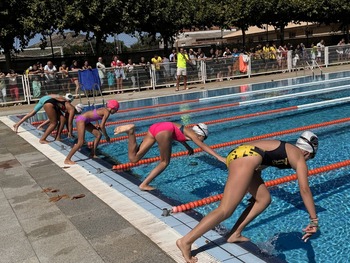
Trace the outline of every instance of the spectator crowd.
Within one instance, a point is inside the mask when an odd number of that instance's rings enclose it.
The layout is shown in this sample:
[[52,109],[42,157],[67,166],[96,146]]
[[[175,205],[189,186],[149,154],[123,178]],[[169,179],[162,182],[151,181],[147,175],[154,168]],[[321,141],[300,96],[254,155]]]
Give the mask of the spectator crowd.
[[[260,44],[248,50],[226,47],[212,47],[205,52],[201,47],[196,49],[180,47],[180,51],[174,48],[168,55],[156,54],[147,61],[143,55],[136,63],[130,58],[125,61],[118,55],[113,56],[107,65],[103,58],[99,57],[94,65],[90,65],[87,59],[80,64],[78,60],[73,60],[70,65],[63,61],[59,65],[54,65],[52,61],[47,61],[45,65],[39,62],[32,65],[21,75],[11,68],[8,73],[0,72],[0,106],[6,105],[10,102],[17,105],[25,100],[24,83],[26,78],[28,87],[27,97],[31,99],[38,99],[42,96],[51,93],[72,93],[77,97],[82,94],[78,73],[82,70],[97,69],[100,83],[100,93],[122,93],[126,91],[139,91],[143,88],[147,89],[158,86],[168,87],[178,85],[177,65],[179,53],[186,56],[187,75],[184,79],[186,85],[187,80],[195,82],[228,80],[241,75],[246,75],[249,59],[251,63],[251,73],[274,71],[284,72],[290,69],[287,63],[289,54],[292,65],[292,70],[307,67],[316,67],[325,63],[325,42],[321,40],[316,43],[312,43],[308,49],[302,42],[295,46],[288,44],[278,46],[272,42]],[[350,61],[350,47],[343,38],[331,51],[335,62],[344,63]],[[202,61],[206,65],[204,71],[202,67]]]

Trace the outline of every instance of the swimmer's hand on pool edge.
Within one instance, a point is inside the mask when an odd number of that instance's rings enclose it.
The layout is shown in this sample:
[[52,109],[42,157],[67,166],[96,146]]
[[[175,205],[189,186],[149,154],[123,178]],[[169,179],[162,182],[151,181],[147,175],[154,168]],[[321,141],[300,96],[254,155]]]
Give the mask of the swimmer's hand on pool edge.
[[305,233],[302,238],[303,241],[306,242],[307,242],[310,237],[314,234],[316,233],[319,228],[318,221],[317,222],[315,221],[311,221],[309,225],[305,228],[304,227],[303,232],[305,232]]

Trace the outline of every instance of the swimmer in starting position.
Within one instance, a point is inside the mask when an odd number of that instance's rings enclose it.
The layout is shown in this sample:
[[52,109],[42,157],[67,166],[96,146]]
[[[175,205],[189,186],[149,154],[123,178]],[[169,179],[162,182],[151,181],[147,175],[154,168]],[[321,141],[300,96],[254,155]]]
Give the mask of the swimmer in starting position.
[[[85,136],[85,132],[86,130],[91,133],[95,136],[90,156],[92,158],[97,158],[96,154],[96,150],[99,142],[103,134],[108,142],[110,142],[110,138],[107,133],[105,127],[106,122],[110,115],[115,113],[119,110],[119,105],[118,101],[114,100],[108,100],[106,107],[92,110],[84,113],[85,114],[79,115],[76,119],[76,125],[78,136],[78,140],[69,153],[66,158],[64,162],[66,164],[72,165],[76,163],[71,160],[76,151],[81,148],[84,142]],[[97,127],[90,122],[97,121],[101,120],[101,122]]]
[[241,234],[244,229],[250,222],[267,208],[271,201],[270,194],[261,177],[261,170],[266,167],[273,166],[281,169],[292,168],[296,171],[301,196],[309,216],[310,222],[307,227],[303,229],[304,233],[302,240],[307,241],[311,236],[317,232],[319,225],[313,198],[308,182],[308,168],[305,161],[315,157],[318,147],[318,139],[316,135],[309,131],[304,131],[298,139],[295,145],[277,140],[264,140],[251,142],[249,145],[243,145],[239,146],[228,154],[227,159],[227,165],[229,169],[229,173],[222,199],[218,208],[214,210],[202,219],[199,224],[183,237],[177,240],[176,244],[181,251],[184,258],[187,263],[192,263],[197,262],[197,258],[191,255],[191,245],[202,235],[223,221],[231,216],[247,192],[252,195],[251,203],[241,215],[227,237],[227,242],[231,243],[248,241],[250,240]]
[[135,131],[135,125],[131,124],[117,127],[114,131],[116,135],[124,132],[128,134],[129,139],[128,146],[128,154],[130,162],[137,163],[157,141],[160,152],[160,163],[156,166],[139,186],[140,190],[154,190],[155,188],[149,185],[153,179],[163,172],[170,163],[171,151],[173,139],[174,140],[178,141],[184,145],[188,151],[189,155],[193,154],[193,149],[185,141],[191,140],[203,150],[221,161],[225,163],[225,158],[219,155],[207,145],[203,141],[208,137],[208,130],[207,125],[200,123],[192,128],[185,127],[181,124],[170,122],[162,122],[154,124],[150,127],[139,148],[136,142]]

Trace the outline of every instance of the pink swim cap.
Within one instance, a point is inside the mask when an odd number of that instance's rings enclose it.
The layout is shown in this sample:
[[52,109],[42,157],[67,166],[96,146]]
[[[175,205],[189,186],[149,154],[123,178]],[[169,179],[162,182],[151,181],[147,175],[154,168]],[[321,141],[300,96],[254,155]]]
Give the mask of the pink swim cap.
[[119,102],[116,100],[109,100],[107,103],[107,108],[114,109],[117,111],[118,111],[119,107]]

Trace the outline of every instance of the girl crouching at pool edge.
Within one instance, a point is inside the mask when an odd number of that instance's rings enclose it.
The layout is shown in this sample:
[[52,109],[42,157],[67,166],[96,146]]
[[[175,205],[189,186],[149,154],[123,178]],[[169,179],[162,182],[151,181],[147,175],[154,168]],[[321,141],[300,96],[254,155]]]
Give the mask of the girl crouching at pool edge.
[[172,145],[173,140],[178,141],[186,147],[189,155],[193,155],[193,149],[185,142],[190,140],[192,141],[203,150],[218,159],[219,161],[226,162],[225,158],[217,154],[216,152],[203,142],[208,137],[208,130],[207,125],[200,123],[192,128],[186,127],[180,124],[171,122],[162,122],[151,125],[142,142],[138,147],[136,140],[135,131],[135,125],[131,124],[120,126],[114,129],[115,135],[123,132],[127,133],[129,139],[128,146],[128,156],[130,161],[134,163],[138,162],[150,149],[157,141],[160,154],[160,162],[150,173],[140,185],[139,189],[148,191],[156,189],[149,185],[153,179],[163,172],[166,169],[170,162]]
[[293,168],[296,172],[301,196],[309,216],[310,222],[303,230],[304,234],[301,239],[306,242],[312,235],[316,233],[319,227],[313,196],[310,189],[308,181],[308,168],[306,164],[307,160],[314,158],[318,148],[318,137],[313,133],[309,131],[304,131],[298,139],[295,145],[277,140],[264,140],[251,142],[249,145],[240,145],[229,153],[227,157],[227,164],[229,172],[222,199],[218,208],[214,210],[202,219],[196,227],[183,237],[177,240],[176,244],[181,251],[184,258],[187,263],[192,263],[197,262],[197,258],[191,255],[191,246],[198,238],[223,221],[231,216],[247,192],[252,195],[251,202],[239,218],[227,236],[227,242],[232,243],[250,241],[241,234],[244,229],[252,220],[263,212],[269,205],[271,201],[271,196],[261,177],[261,170],[267,167],[272,166],[282,169]]
[[[106,105],[106,107],[92,110],[80,115],[76,118],[76,124],[78,140],[69,153],[66,158],[64,162],[66,164],[72,165],[76,164],[71,159],[77,150],[78,151],[82,146],[84,142],[85,136],[85,132],[86,130],[95,136],[92,147],[90,157],[93,158],[97,158],[96,154],[96,150],[99,142],[103,134],[108,142],[110,142],[110,138],[107,133],[105,127],[106,122],[110,115],[115,113],[119,110],[119,105],[118,101],[114,100],[109,100]],[[96,121],[98,126],[92,124],[93,121]],[[101,121],[100,125],[97,121],[102,120]]]

